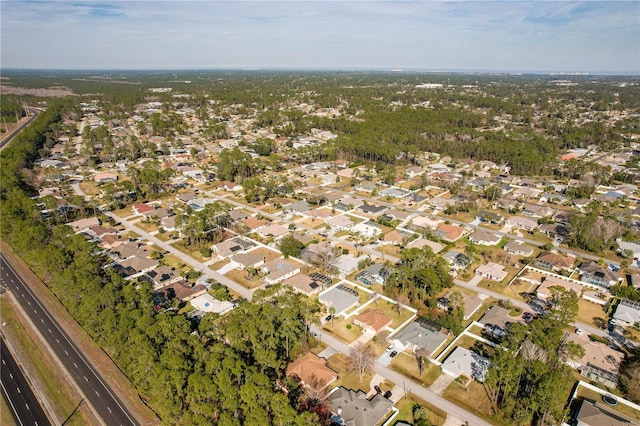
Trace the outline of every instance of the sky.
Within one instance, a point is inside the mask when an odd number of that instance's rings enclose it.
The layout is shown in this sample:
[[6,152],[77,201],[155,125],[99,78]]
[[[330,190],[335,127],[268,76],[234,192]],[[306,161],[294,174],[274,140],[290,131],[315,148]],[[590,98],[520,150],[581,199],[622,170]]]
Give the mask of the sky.
[[55,1],[1,0],[0,5],[0,68],[90,69],[376,69],[391,70],[541,72],[577,72],[627,74],[640,74],[640,1],[463,1],[231,1]]

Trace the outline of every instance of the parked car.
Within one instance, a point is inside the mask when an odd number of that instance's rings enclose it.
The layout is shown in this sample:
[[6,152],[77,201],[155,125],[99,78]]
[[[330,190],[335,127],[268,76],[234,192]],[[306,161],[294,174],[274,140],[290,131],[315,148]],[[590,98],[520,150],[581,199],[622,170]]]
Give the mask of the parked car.
[[392,351],[394,347],[392,343],[391,345],[390,345],[386,348],[386,352],[390,352]]
[[312,337],[316,338],[317,340],[319,336],[318,333],[314,332],[311,332]]
[[578,328],[578,329],[575,330],[576,335],[581,335],[583,334],[583,330]]
[[383,396],[384,398],[388,399],[392,396],[392,392],[390,391],[386,391]]
[[382,392],[381,388],[377,385],[375,385],[374,388],[377,394],[382,394]]
[[397,354],[398,352],[396,351],[392,351],[389,356],[391,357],[389,358],[394,358]]
[[329,315],[325,317],[325,321],[327,322],[330,321],[333,317],[332,315]]

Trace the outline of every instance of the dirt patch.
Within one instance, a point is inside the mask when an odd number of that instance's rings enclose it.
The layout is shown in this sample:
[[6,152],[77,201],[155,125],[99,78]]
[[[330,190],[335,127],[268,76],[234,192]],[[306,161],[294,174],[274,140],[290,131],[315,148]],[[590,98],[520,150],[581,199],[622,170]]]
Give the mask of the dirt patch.
[[17,87],[4,85],[0,85],[0,95],[31,95],[39,97],[64,97],[74,95],[74,92],[69,88],[65,86],[52,87],[48,88],[41,88],[37,89]]

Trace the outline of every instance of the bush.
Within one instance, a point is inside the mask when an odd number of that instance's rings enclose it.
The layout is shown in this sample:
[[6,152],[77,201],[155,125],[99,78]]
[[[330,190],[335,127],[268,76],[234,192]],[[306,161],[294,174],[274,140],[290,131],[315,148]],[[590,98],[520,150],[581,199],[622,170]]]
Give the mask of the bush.
[[212,251],[212,249],[211,248],[207,246],[200,249],[200,252],[202,256],[207,257],[211,257]]
[[605,338],[594,334],[589,334],[589,336],[588,336],[591,341],[595,341],[598,342],[609,345],[609,341]]
[[347,324],[346,327],[347,329],[351,329],[352,328],[352,324]]

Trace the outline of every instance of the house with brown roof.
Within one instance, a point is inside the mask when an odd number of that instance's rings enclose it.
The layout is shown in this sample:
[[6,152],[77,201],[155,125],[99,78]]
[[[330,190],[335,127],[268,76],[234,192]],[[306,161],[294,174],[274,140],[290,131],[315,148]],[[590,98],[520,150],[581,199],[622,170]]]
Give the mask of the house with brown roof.
[[310,296],[319,292],[322,288],[322,283],[319,283],[309,276],[305,274],[297,274],[293,276],[284,280],[283,283],[290,286],[294,288],[296,292],[304,294]]
[[306,387],[311,388],[318,391],[326,388],[331,383],[337,379],[337,373],[326,365],[326,359],[319,357],[311,352],[307,352],[306,354],[291,363],[286,370],[286,377],[294,376],[300,379],[302,385]]
[[465,228],[455,225],[451,225],[443,223],[438,225],[436,233],[439,237],[448,242],[454,242],[461,238],[466,232]]
[[576,258],[568,255],[563,255],[558,253],[550,252],[543,252],[537,257],[535,262],[535,266],[543,269],[555,271],[559,271],[563,269],[570,270],[575,262]]
[[244,220],[243,223],[247,226],[250,231],[256,231],[260,229],[265,227],[271,223],[267,220],[257,218],[252,216]]
[[190,283],[183,279],[171,283],[157,290],[155,293],[160,299],[165,299],[170,300],[175,298],[186,301],[205,293],[207,289],[201,284],[196,284]]
[[230,259],[233,264],[239,269],[243,269],[248,267],[252,267],[256,268],[264,264],[266,258],[262,255],[256,254],[252,252],[242,253],[236,254]]
[[366,309],[365,311],[358,315],[354,319],[354,324],[355,324],[367,330],[376,334],[390,327],[392,323],[392,319],[387,316],[382,310],[378,309]]
[[300,265],[289,260],[285,259],[276,259],[261,266],[263,273],[268,274],[263,278],[269,284],[274,284],[293,276],[300,272]]
[[640,423],[619,412],[611,409],[590,399],[584,398],[576,415],[576,426],[639,426]]
[[136,203],[132,208],[133,213],[136,215],[142,215],[147,214],[155,210],[155,207],[149,205],[145,203]]
[[382,244],[394,244],[398,245],[402,244],[404,240],[404,236],[400,232],[396,230],[392,230],[384,235],[382,239]]

